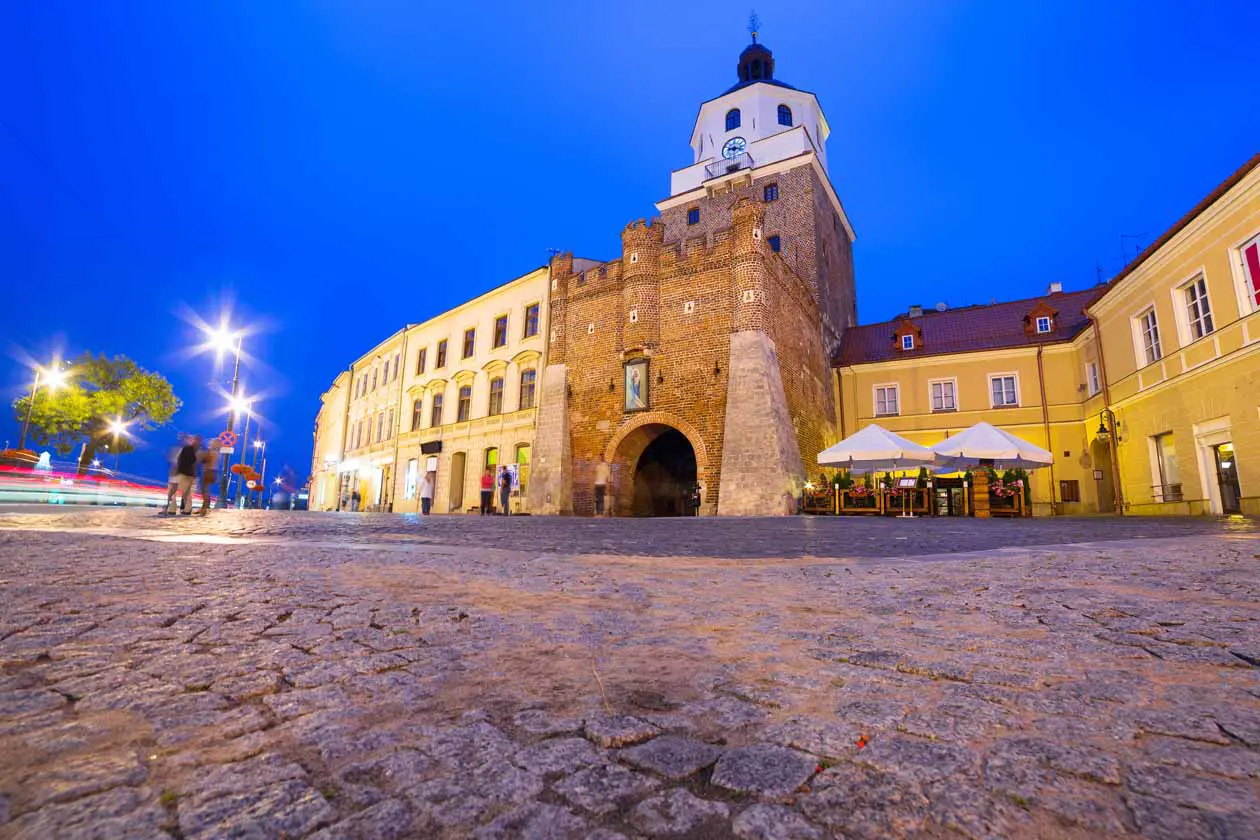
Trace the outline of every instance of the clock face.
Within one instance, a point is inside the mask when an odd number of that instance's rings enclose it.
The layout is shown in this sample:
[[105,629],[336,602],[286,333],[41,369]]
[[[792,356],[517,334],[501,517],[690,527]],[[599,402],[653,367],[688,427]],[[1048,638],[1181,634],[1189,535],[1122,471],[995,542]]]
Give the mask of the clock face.
[[741,137],[733,137],[727,141],[723,147],[722,152],[723,157],[727,159],[733,159],[745,153],[747,144],[745,139]]

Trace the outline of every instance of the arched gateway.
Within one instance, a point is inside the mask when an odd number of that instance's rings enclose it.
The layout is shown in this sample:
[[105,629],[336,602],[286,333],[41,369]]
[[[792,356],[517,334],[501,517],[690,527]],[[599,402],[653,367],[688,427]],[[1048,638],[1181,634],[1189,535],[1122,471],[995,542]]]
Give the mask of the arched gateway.
[[692,500],[698,484],[703,482],[705,461],[703,443],[692,429],[690,435],[679,429],[688,425],[675,419],[673,423],[647,417],[624,428],[609,444],[606,455],[607,461],[611,466],[608,491],[612,514],[620,516],[689,516],[697,513]]

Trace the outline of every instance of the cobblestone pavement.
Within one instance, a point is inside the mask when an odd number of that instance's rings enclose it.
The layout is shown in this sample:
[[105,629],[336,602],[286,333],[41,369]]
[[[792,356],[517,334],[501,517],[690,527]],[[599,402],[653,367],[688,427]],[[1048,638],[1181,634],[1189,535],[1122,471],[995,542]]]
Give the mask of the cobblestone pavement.
[[1260,837],[1260,539],[1255,521],[1096,519],[1005,522],[841,519],[613,521],[220,512],[207,520],[105,510],[0,517],[0,837],[655,838]]

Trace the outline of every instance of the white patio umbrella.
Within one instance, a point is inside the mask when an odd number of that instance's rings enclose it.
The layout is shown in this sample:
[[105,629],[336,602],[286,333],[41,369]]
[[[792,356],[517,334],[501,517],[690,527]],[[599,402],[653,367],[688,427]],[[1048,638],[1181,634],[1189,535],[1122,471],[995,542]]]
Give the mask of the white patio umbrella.
[[940,462],[952,469],[963,470],[979,466],[981,461],[991,461],[994,467],[1006,469],[1034,469],[1053,464],[1053,455],[1046,450],[986,422],[981,422],[932,446],[932,450],[940,457]]
[[867,472],[915,469],[922,466],[933,467],[937,460],[936,454],[930,449],[908,440],[876,424],[871,424],[820,453],[817,457],[819,465],[846,468],[853,472]]

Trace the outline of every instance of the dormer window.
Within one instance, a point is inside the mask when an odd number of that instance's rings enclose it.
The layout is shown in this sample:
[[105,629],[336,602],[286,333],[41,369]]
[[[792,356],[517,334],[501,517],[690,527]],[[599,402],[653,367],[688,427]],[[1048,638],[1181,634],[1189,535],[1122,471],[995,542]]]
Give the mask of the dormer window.
[[901,336],[901,350],[913,350],[915,346],[914,335],[909,334]]
[[728,110],[725,120],[726,131],[737,129],[741,126],[741,114],[739,108]]
[[1053,333],[1058,312],[1045,301],[1040,301],[1023,317],[1024,333],[1030,337],[1036,336],[1049,335]]
[[780,103],[777,110],[778,120],[779,125],[791,127],[793,124],[792,112],[789,106]]
[[1035,324],[1036,332],[1039,334],[1049,334],[1052,330],[1052,319],[1048,316],[1041,316],[1036,318]]

